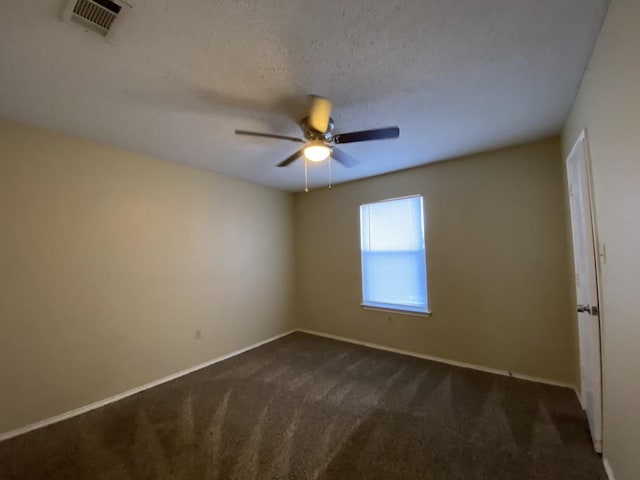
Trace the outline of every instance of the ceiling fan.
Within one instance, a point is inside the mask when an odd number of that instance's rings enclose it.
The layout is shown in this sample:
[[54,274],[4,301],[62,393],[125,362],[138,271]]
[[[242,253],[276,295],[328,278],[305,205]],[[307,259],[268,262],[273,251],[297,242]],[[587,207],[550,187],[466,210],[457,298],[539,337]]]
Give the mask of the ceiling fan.
[[332,103],[329,99],[319,96],[310,96],[311,104],[309,115],[300,120],[299,125],[305,139],[288,136],[240,130],[235,130],[236,134],[291,141],[306,144],[302,148],[278,164],[277,167],[285,167],[302,157],[313,162],[321,162],[331,157],[345,167],[353,167],[359,163],[354,157],[335,147],[335,145],[375,140],[394,139],[399,137],[400,132],[398,127],[391,127],[338,134],[333,133],[334,123],[331,117]]

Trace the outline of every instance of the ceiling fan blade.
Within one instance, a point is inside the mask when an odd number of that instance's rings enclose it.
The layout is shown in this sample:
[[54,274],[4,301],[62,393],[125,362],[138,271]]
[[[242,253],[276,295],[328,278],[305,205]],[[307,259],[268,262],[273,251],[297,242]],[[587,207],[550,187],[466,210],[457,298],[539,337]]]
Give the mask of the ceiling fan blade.
[[341,150],[333,147],[331,156],[338,162],[344,166],[350,168],[355,166],[360,163],[357,159]]
[[235,134],[240,135],[254,136],[266,138],[285,140],[298,142],[301,143],[305,143],[305,140],[294,137],[287,136],[281,135],[264,133],[256,132],[241,130],[235,130]]
[[285,167],[289,165],[299,158],[303,156],[304,149],[300,149],[300,150],[296,152],[286,159],[278,164],[277,163],[277,167]]
[[333,137],[333,142],[337,144],[341,144],[358,142],[375,140],[392,139],[399,138],[400,134],[400,131],[398,127],[390,127],[386,128],[376,129],[354,132],[341,134],[338,134]]
[[330,118],[332,109],[332,102],[327,98],[311,95],[311,105],[309,119],[310,126],[315,130],[322,133],[326,133],[329,127]]

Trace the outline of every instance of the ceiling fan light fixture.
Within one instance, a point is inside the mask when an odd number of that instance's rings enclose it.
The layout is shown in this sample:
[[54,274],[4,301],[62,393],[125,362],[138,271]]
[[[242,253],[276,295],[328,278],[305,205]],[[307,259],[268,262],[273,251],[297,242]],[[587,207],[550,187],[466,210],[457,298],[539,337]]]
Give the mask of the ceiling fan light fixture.
[[315,144],[311,144],[304,148],[304,155],[309,161],[316,162],[321,162],[325,160],[329,157],[331,153],[331,149],[326,145],[322,143],[317,143]]
[[[334,135],[334,123],[331,117],[332,107],[332,102],[327,98],[312,95],[309,114],[301,119],[298,124],[303,134],[303,138],[284,135],[243,130],[235,130],[236,134],[256,137],[290,141],[304,144],[301,148],[275,166],[280,167],[285,167],[302,158],[304,159],[305,173],[309,162],[320,163],[327,160],[330,169],[331,163],[330,159],[347,168],[356,166],[359,162],[349,154],[334,146],[344,144],[399,138],[401,130],[397,126],[342,133]],[[81,0],[85,1],[107,1],[105,0]]]

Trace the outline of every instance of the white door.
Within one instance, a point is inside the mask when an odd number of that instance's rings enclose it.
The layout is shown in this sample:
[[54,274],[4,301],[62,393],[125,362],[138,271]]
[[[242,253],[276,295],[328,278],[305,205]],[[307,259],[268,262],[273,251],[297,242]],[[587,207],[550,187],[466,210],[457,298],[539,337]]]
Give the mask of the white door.
[[577,301],[576,305],[579,336],[581,376],[581,401],[587,415],[595,451],[602,452],[602,393],[600,325],[598,291],[598,261],[591,189],[591,182],[588,146],[585,132],[582,132],[567,159],[567,166],[570,200],[570,206]]

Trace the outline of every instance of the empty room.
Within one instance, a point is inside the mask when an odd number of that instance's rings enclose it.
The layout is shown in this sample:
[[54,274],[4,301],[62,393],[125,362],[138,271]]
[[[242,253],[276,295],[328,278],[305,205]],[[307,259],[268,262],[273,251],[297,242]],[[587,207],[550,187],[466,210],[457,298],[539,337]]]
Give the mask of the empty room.
[[0,0],[0,480],[214,479],[637,480],[640,476],[640,107],[640,2],[636,0],[392,0],[383,2],[284,0]]

